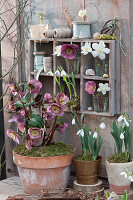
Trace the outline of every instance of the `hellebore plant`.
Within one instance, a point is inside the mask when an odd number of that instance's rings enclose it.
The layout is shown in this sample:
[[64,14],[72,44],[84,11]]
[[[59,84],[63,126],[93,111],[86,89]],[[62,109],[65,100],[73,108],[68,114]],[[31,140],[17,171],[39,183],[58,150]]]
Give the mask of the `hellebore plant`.
[[[109,124],[110,125],[112,129],[111,134],[115,140],[116,146],[117,151],[115,155],[116,159],[115,163],[116,161],[117,163],[117,159],[119,159],[119,162],[127,162],[131,161],[131,149],[132,139],[132,135],[131,124],[130,126],[131,120],[130,121],[129,116],[125,111],[118,119],[117,121],[114,120],[112,124],[113,125]],[[104,120],[103,120],[100,126],[103,130],[106,126]],[[114,155],[113,156],[109,156],[114,160]],[[122,158],[122,160],[124,159],[126,161],[121,161]],[[124,149],[123,147],[124,145]]]
[[[102,139],[101,136],[98,136],[98,132],[97,127],[94,132],[90,129],[86,127],[86,126],[83,122],[84,114],[81,115],[80,122],[78,117],[74,112],[74,118],[72,120],[72,125],[75,125],[77,129],[77,135],[81,137],[80,138],[82,145],[82,156],[84,160],[88,160],[90,158],[92,160],[97,160],[102,143]],[[77,120],[77,124],[76,122]]]
[[[68,124],[61,122],[60,120],[64,113],[67,109],[67,104],[69,100],[69,99],[66,95],[62,93],[58,93],[55,99],[50,95],[52,94],[47,93],[43,96],[44,95],[39,94],[41,87],[42,89],[42,84],[40,81],[33,79],[27,84],[22,83],[17,85],[13,84],[9,84],[9,86],[11,90],[11,94],[18,100],[17,102],[11,101],[7,104],[8,110],[7,110],[11,115],[11,119],[8,121],[11,123],[15,123],[15,124],[17,128],[13,131],[11,127],[8,131],[7,129],[7,135],[17,143],[19,144],[20,142],[20,138],[22,138],[25,143],[26,149],[30,150],[35,146],[40,146],[49,145],[53,140],[53,136],[55,132],[55,130],[59,130],[61,134],[67,128]],[[48,132],[49,128],[51,130]]]

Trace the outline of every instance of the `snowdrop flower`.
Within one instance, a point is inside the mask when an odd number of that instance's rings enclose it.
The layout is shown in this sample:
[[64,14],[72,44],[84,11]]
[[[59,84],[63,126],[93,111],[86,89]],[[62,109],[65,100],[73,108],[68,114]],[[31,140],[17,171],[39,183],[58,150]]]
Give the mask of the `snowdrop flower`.
[[46,73],[48,74],[46,75],[50,75],[53,76],[53,72],[51,71],[50,71]]
[[60,76],[61,75],[59,70],[56,70],[55,73],[55,75]]
[[92,48],[95,50],[93,51],[92,52],[93,57],[98,57],[102,60],[104,60],[106,56],[106,54],[109,54],[110,53],[110,49],[106,48],[106,46],[103,41],[100,41],[99,45],[98,43],[94,43],[92,44]]
[[133,176],[129,176],[128,178],[132,183],[133,181]]
[[111,90],[110,89],[110,88],[108,83],[102,84],[104,83],[99,83],[99,88],[97,90],[98,92],[102,92],[103,95],[107,94],[105,93]]
[[54,54],[58,56],[61,56],[61,47],[63,46],[60,45],[55,47],[55,51]]
[[66,73],[63,69],[61,72],[61,76],[66,76]]
[[125,115],[121,115],[118,119],[118,122],[121,122],[123,119],[125,124],[128,128],[129,126],[129,124],[127,120],[124,116]]
[[84,8],[83,10],[79,10],[79,14],[78,12],[79,17],[84,17],[86,14],[86,10]]
[[121,133],[120,135],[120,139],[123,140],[124,138],[124,133]]
[[74,117],[72,120],[72,125],[75,125],[76,124],[75,119]]
[[82,129],[78,131],[77,134],[78,135],[84,137],[84,130]]
[[104,120],[100,125],[101,130],[102,129],[105,129],[106,127],[105,122],[104,124]]
[[93,138],[97,139],[98,134],[96,133],[98,132],[94,132],[93,137]]
[[81,53],[84,55],[86,55],[90,52],[91,53],[92,52],[91,43],[89,42],[90,43],[86,42],[84,46],[81,47],[81,51],[82,49]]
[[126,179],[127,177],[127,173],[125,172],[121,172],[120,175],[123,175]]
[[89,131],[89,135],[93,134],[91,133],[93,132]]

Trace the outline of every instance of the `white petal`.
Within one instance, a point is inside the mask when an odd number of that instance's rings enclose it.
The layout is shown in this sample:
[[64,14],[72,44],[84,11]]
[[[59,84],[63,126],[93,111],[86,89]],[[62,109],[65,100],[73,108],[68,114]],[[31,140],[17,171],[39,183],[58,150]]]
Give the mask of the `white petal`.
[[61,72],[61,76],[66,76],[66,73],[63,69]]
[[93,138],[97,139],[97,134],[98,136],[97,132],[94,132],[93,137]]
[[110,52],[110,49],[106,48],[104,48],[103,52],[107,54],[111,53]]
[[106,46],[103,41],[100,41],[99,46],[105,48]]
[[123,175],[126,179],[127,177],[127,173],[125,172],[121,172],[120,175]]
[[105,95],[106,94],[106,90],[102,90],[102,94]]
[[103,83],[99,83],[99,87],[103,87],[104,84]]
[[72,121],[72,125],[75,125],[76,121],[75,123],[75,118],[73,118]]
[[81,130],[80,134],[83,138],[84,134],[84,130]]
[[58,70],[56,70],[55,75],[59,75],[60,77],[60,71]]
[[122,139],[124,139],[124,134],[122,132],[120,135],[120,139],[124,140]]
[[90,52],[92,53],[93,57],[97,57],[98,55],[99,54],[95,51]]
[[102,129],[105,129],[106,127],[105,123],[103,121],[100,125],[101,130]]
[[106,56],[105,53],[101,52],[103,53],[101,53],[97,56],[102,60],[104,60]]
[[99,46],[98,43],[93,43],[92,46],[92,47],[95,51]]
[[123,119],[123,115],[118,118],[118,122],[121,122]]
[[128,178],[132,183],[133,181],[133,177],[131,176],[129,176]]
[[100,86],[97,90],[99,92],[103,91],[102,90]]
[[124,116],[124,121],[127,127],[129,127],[129,124],[125,117]]

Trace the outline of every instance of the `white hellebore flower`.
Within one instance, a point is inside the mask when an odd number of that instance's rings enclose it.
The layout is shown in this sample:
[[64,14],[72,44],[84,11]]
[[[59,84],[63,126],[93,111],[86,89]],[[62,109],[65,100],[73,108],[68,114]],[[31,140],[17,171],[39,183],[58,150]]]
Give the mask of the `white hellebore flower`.
[[60,45],[55,47],[55,51],[54,54],[58,56],[61,56],[61,47],[63,46]]
[[100,125],[101,130],[102,129],[105,129],[106,127],[105,123],[103,121]]
[[84,8],[83,10],[79,10],[79,14],[78,12],[79,17],[84,17],[86,14],[86,10]]
[[78,135],[84,137],[84,130],[82,129],[78,131],[77,134]]
[[63,69],[61,72],[61,76],[66,76],[66,73]]
[[84,46],[81,47],[81,51],[82,49],[81,53],[84,55],[86,55],[90,52],[91,53],[92,52],[91,43],[89,42],[90,43],[86,42]]
[[107,94],[105,93],[111,90],[110,89],[110,88],[108,83],[102,84],[104,83],[99,83],[99,88],[97,90],[98,92],[102,92],[103,95]]
[[123,175],[126,179],[127,177],[127,173],[125,172],[121,172],[120,175]]
[[95,50],[93,51],[92,52],[93,57],[98,57],[102,60],[104,60],[106,56],[106,54],[109,54],[110,53],[110,49],[106,48],[106,46],[103,41],[100,41],[99,45],[98,43],[94,43],[92,44],[92,48]]
[[120,135],[120,139],[123,140],[124,138],[124,133],[121,133]]
[[55,75],[60,76],[61,75],[59,70],[56,70],[55,73]]
[[125,124],[128,128],[129,126],[129,124],[127,120],[124,116],[125,115],[121,115],[118,119],[118,122],[121,122],[123,119]]
[[129,176],[128,178],[132,183],[133,181],[133,176]]
[[97,139],[98,134],[96,133],[98,132],[94,132],[93,137],[93,138]]
[[75,125],[76,124],[75,119],[74,117],[72,120],[72,125]]

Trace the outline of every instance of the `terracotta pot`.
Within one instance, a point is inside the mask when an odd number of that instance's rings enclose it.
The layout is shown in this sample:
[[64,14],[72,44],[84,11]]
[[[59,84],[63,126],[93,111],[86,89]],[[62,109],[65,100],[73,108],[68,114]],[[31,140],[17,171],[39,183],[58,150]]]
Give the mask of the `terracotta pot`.
[[93,161],[83,161],[75,159],[74,160],[74,164],[76,172],[76,176],[78,184],[88,185],[92,185],[97,183],[98,181],[99,170],[101,161],[101,157],[99,156],[97,160]]
[[111,163],[106,160],[105,163],[106,163],[106,167],[108,178],[109,183],[111,192],[114,192],[118,194],[124,194],[124,192],[126,189],[128,193],[130,189],[130,186],[131,182],[127,177],[126,179],[123,175],[119,175],[122,173],[120,172],[126,172],[126,168],[127,169],[133,173],[133,160],[132,162],[124,163]]
[[29,194],[34,194],[39,193],[44,189],[51,189],[49,190],[56,189],[65,189],[67,185],[70,172],[70,167],[74,154],[65,155],[63,156],[43,157],[32,157],[24,156],[17,154],[13,151],[13,160],[14,162],[17,166],[20,178],[25,192]]

